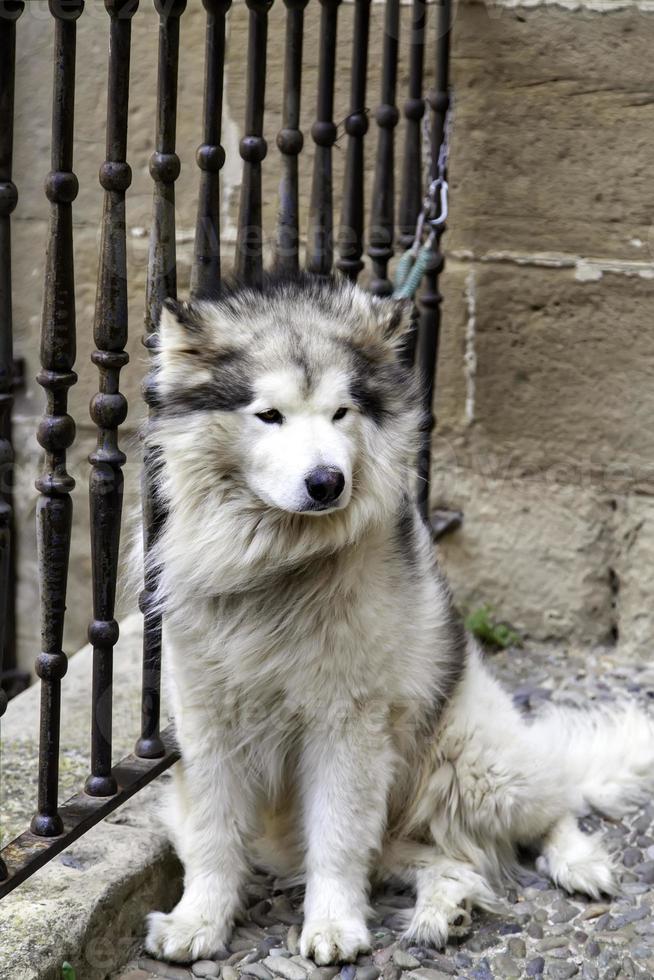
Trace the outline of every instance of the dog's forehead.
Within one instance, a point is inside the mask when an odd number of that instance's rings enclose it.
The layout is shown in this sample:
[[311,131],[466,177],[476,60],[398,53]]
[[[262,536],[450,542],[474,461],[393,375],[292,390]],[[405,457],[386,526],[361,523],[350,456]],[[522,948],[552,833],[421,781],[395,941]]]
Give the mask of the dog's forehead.
[[344,339],[351,331],[353,318],[328,309],[324,309],[305,302],[287,303],[276,302],[255,313],[252,317],[253,334],[267,341],[284,346],[292,345],[296,350],[298,345],[307,346],[328,343]]
[[351,348],[347,326],[315,310],[300,309],[291,305],[286,311],[274,310],[262,312],[252,319],[252,329],[248,346],[248,354],[257,366],[259,373],[271,371],[286,372],[291,368],[287,378],[297,383],[299,379],[308,391],[314,390],[321,382],[324,375],[334,371],[346,372],[351,366]]
[[308,364],[298,357],[294,361],[278,365],[256,373],[253,379],[253,389],[255,400],[276,407],[281,405],[287,410],[318,410],[332,408],[335,401],[340,401],[346,397],[351,379],[348,372],[336,364],[325,363],[319,370],[310,370]]

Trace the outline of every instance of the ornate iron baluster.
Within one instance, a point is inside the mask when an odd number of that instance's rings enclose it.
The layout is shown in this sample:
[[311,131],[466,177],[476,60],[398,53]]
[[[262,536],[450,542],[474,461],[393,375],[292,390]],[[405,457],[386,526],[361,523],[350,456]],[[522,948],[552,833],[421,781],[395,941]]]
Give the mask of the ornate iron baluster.
[[37,534],[41,604],[41,651],[36,662],[36,671],[41,679],[41,708],[38,809],[31,823],[32,832],[41,836],[57,836],[64,828],[58,812],[58,789],[61,681],[67,670],[67,659],[62,649],[72,514],[71,492],[75,482],[66,470],[66,452],[75,438],[75,423],[67,413],[68,388],[78,380],[73,370],[76,351],[72,216],[72,203],[78,194],[78,182],[73,170],[73,150],[76,38],[76,21],[84,8],[84,0],[49,0],[50,13],[55,17],[55,37],[52,128],[52,169],[45,182],[46,194],[51,203],[49,235],[46,260],[41,350],[42,370],[37,378],[47,393],[47,406],[38,430],[38,439],[45,452],[45,470],[35,484],[41,494],[37,506]]
[[386,0],[381,95],[381,103],[374,114],[379,128],[377,153],[370,225],[368,253],[373,263],[373,277],[370,288],[375,295],[389,295],[393,290],[387,271],[388,264],[393,255],[394,191],[394,131],[399,119],[399,113],[395,103],[399,40],[399,0]]
[[299,128],[300,114],[304,9],[309,0],[284,0],[287,9],[285,55],[283,125],[277,136],[277,144],[281,154],[282,173],[279,189],[279,206],[274,266],[280,272],[293,273],[299,270],[299,229],[298,176],[298,157],[303,147],[303,135]]
[[261,164],[267,153],[267,143],[262,134],[265,102],[266,63],[268,16],[273,0],[246,0],[249,11],[248,55],[245,135],[239,145],[240,154],[244,162],[243,169],[235,262],[235,269],[238,276],[247,282],[257,282],[263,274],[262,193]]
[[[401,192],[400,197],[397,241],[405,250],[412,246],[415,235],[417,222],[425,190],[422,166],[422,138],[421,125],[425,110],[425,104],[422,93],[427,10],[425,0],[413,0],[410,45],[409,91],[404,106],[404,114],[406,122]],[[403,354],[407,365],[414,366],[419,314],[418,306],[414,303],[411,321],[411,330],[405,341]]]
[[[422,311],[419,325],[416,358],[422,384],[426,422],[421,435],[421,444],[418,469],[418,505],[424,519],[429,520],[431,448],[432,431],[435,424],[433,405],[440,326],[440,306],[442,298],[438,288],[438,277],[444,266],[444,259],[440,249],[440,240],[445,225],[439,225],[435,250],[425,277],[423,290],[420,298]],[[429,95],[429,102],[432,113],[431,142],[431,178],[437,177],[439,151],[444,138],[447,113],[449,106],[449,57],[451,22],[451,0],[439,0],[437,30],[436,90]]]
[[[5,628],[10,600],[11,506],[11,483],[13,456],[11,442],[11,417],[13,377],[11,258],[10,216],[17,203],[17,190],[12,178],[14,103],[16,21],[24,9],[24,2],[3,1],[0,5],[0,481],[0,678],[2,674]],[[0,686],[0,720],[4,714],[7,706],[7,696]],[[0,881],[7,878],[7,867],[0,857]]]
[[232,0],[202,0],[207,13],[205,53],[204,104],[203,144],[197,149],[196,160],[201,172],[195,242],[195,250],[191,289],[193,296],[208,295],[219,282],[221,275],[220,248],[220,173],[225,161],[225,151],[221,144],[222,110],[225,55],[225,19]]
[[93,646],[93,679],[91,745],[91,773],[86,782],[85,791],[93,796],[111,796],[118,790],[112,771],[112,692],[113,648],[118,639],[119,628],[114,615],[123,490],[122,467],[126,458],[118,446],[118,427],[127,417],[127,401],[119,390],[120,371],[129,359],[124,349],[127,339],[127,276],[125,210],[125,193],[131,182],[131,170],[126,161],[131,31],[131,19],[137,8],[136,0],[104,0],[110,19],[110,33],[106,136],[106,160],[100,171],[99,180],[105,191],[94,327],[94,339],[98,349],[91,356],[99,371],[99,391],[91,403],[91,417],[98,428],[97,449],[88,457],[92,467],[89,486],[93,595],[93,619],[89,627],[89,639]]
[[[150,159],[150,173],[154,180],[153,211],[147,279],[144,346],[150,351],[156,347],[156,332],[164,298],[176,296],[175,200],[174,183],[180,172],[180,160],[175,152],[179,39],[179,20],[186,6],[186,0],[153,0],[160,17],[158,64],[156,148]],[[140,597],[140,607],[144,617],[142,714],[142,731],[134,752],[143,758],[159,758],[165,750],[160,734],[161,622],[161,617],[152,611],[152,597],[157,585],[153,570],[146,568],[144,587]],[[156,497],[155,463],[147,452],[143,461],[143,499],[144,553],[149,552],[163,521],[162,509]],[[145,396],[149,403],[150,395],[146,385]]]
[[355,0],[355,18],[352,52],[351,101],[349,114],[345,122],[345,129],[348,135],[348,142],[341,217],[338,240],[339,259],[336,264],[339,270],[355,283],[364,265],[362,260],[364,225],[364,137],[368,130],[368,118],[365,104],[366,92],[369,27],[371,0]]
[[317,106],[317,118],[310,132],[316,145],[309,217],[309,228],[307,244],[307,270],[320,275],[330,275],[333,263],[333,202],[332,147],[336,140],[337,130],[333,120],[333,113],[338,6],[342,0],[320,0],[322,6],[321,15]]
[[426,0],[413,0],[410,46],[409,90],[407,99],[404,104],[404,115],[406,121],[402,181],[399,209],[398,232],[398,241],[405,249],[410,247],[414,239],[417,219],[422,207],[422,201],[425,190],[423,183],[421,144],[421,121],[424,115],[425,105],[422,93],[425,37],[426,31]]

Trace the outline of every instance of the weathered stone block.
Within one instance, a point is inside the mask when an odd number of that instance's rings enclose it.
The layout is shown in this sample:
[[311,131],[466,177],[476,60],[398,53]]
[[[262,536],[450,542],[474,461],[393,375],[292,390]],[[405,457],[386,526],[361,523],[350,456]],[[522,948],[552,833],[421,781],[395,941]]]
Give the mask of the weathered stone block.
[[[576,281],[573,270],[555,270],[492,264],[469,266],[450,263],[443,277],[445,299],[436,404],[440,432],[456,442],[466,466],[498,469],[504,474],[534,475],[553,484],[568,484],[613,494],[627,491],[650,492],[654,486],[654,433],[649,422],[654,412],[654,351],[646,313],[653,288],[647,280],[610,275],[593,282]],[[469,328],[471,294],[475,304],[474,336],[468,343],[475,353],[474,424],[466,423],[466,332]]]
[[652,608],[652,596],[654,592],[654,566],[652,560],[654,553],[654,499],[633,495],[618,499],[615,517],[616,553],[613,575],[613,600],[615,605],[620,649],[627,656],[639,658],[651,664],[654,618]]
[[647,53],[654,43],[654,16],[619,5],[604,4],[605,11],[566,11],[553,4],[543,4],[535,9],[495,7],[475,2],[457,4],[454,31],[453,83],[457,105],[450,175],[453,189],[450,248],[470,249],[479,254],[494,250],[528,253],[550,251],[651,261],[652,212],[647,202],[654,175],[654,165],[645,133],[654,125],[651,66]]
[[611,600],[610,572],[611,556],[611,506],[595,493],[568,486],[552,486],[535,479],[496,478],[457,465],[455,450],[438,442],[434,460],[432,501],[435,505],[461,509],[465,515],[462,527],[438,543],[442,565],[452,586],[456,603],[465,613],[488,603],[501,619],[509,621],[520,633],[538,639],[558,639],[573,636],[587,643],[611,641],[614,622]]

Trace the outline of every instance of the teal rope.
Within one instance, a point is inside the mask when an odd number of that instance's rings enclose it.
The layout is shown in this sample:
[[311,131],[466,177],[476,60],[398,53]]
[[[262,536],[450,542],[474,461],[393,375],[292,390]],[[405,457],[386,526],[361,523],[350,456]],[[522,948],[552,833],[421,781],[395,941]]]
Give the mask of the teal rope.
[[411,271],[414,260],[413,248],[405,251],[401,257],[397,265],[395,274],[394,295],[403,287]]
[[398,263],[395,279],[395,286],[392,296],[396,299],[413,299],[421,283],[423,277],[428,267],[432,254],[432,250],[427,242],[421,247],[415,260],[411,249],[407,250]]

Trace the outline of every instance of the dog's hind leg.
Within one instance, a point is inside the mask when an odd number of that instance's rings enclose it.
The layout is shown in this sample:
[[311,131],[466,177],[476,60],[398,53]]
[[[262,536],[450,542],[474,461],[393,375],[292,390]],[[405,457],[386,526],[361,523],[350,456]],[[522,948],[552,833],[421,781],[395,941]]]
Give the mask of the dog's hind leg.
[[586,834],[579,828],[576,818],[570,814],[558,820],[544,839],[542,854],[537,861],[538,870],[549,875],[556,884],[569,892],[581,892],[598,899],[601,893],[614,894],[617,890],[615,863],[606,849],[599,834]]
[[468,863],[450,858],[436,856],[430,865],[416,870],[416,905],[405,935],[416,943],[441,947],[445,945],[450,935],[461,935],[469,931],[471,921],[470,910],[474,906],[497,911],[500,903],[484,878]]
[[434,846],[408,841],[394,841],[388,843],[383,855],[383,871],[416,889],[416,906],[407,915],[408,920],[404,937],[417,944],[438,947],[444,946],[450,936],[461,936],[469,931],[471,923],[470,911],[473,906],[498,912],[505,908],[483,876],[468,862],[440,854]]

